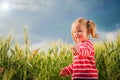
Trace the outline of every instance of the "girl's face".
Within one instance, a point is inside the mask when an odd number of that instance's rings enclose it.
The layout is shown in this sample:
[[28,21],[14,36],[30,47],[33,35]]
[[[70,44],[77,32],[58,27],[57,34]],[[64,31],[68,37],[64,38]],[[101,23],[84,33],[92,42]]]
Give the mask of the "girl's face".
[[88,39],[88,36],[87,29],[86,25],[83,25],[78,23],[72,27],[72,33],[73,37],[77,43],[79,42],[83,42]]

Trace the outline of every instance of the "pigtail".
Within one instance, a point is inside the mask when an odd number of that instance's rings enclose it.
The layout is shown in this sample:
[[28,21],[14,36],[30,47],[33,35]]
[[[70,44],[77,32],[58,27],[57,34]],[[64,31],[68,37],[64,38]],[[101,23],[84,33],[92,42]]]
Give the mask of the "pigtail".
[[88,32],[90,33],[93,38],[98,38],[99,36],[100,35],[96,34],[96,26],[94,22],[90,20],[88,20],[87,23]]

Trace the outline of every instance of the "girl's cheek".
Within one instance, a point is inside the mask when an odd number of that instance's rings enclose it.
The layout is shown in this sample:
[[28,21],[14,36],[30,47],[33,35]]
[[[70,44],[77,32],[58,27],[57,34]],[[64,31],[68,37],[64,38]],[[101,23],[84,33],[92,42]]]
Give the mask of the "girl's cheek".
[[82,33],[79,33],[78,36],[81,37],[82,37]]
[[79,38],[84,38],[84,36],[85,35],[81,34],[80,33]]

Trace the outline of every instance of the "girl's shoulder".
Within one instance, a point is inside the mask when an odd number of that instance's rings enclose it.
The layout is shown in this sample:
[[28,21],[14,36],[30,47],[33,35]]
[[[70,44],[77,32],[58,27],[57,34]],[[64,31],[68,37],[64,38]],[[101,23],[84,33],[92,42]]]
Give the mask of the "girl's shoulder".
[[80,45],[91,44],[92,46],[93,42],[89,39],[85,41],[77,44],[78,45]]
[[82,48],[83,47],[89,47],[93,48],[93,44],[91,40],[89,39],[84,42],[80,43],[78,43],[77,46]]

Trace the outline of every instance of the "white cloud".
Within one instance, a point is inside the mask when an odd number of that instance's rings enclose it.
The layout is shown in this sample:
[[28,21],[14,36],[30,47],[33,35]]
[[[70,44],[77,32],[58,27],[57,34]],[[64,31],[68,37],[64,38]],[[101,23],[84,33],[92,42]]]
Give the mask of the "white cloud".
[[113,32],[107,32],[106,37],[107,41],[115,41],[117,34],[117,32],[115,31],[111,31]]
[[10,3],[12,3],[11,7],[14,9],[21,10],[30,10],[34,11],[38,10],[43,9],[43,7],[49,6],[53,5],[54,1],[55,0],[34,0],[36,1],[32,0],[14,0]]
[[46,40],[42,40],[44,41],[32,43],[31,46],[31,50],[38,49],[39,47],[41,51],[42,50],[46,49],[50,47],[50,41]]
[[119,30],[109,31],[102,31],[98,30],[99,37],[99,41],[104,41],[102,40],[107,41],[115,41],[117,37],[118,33]]

